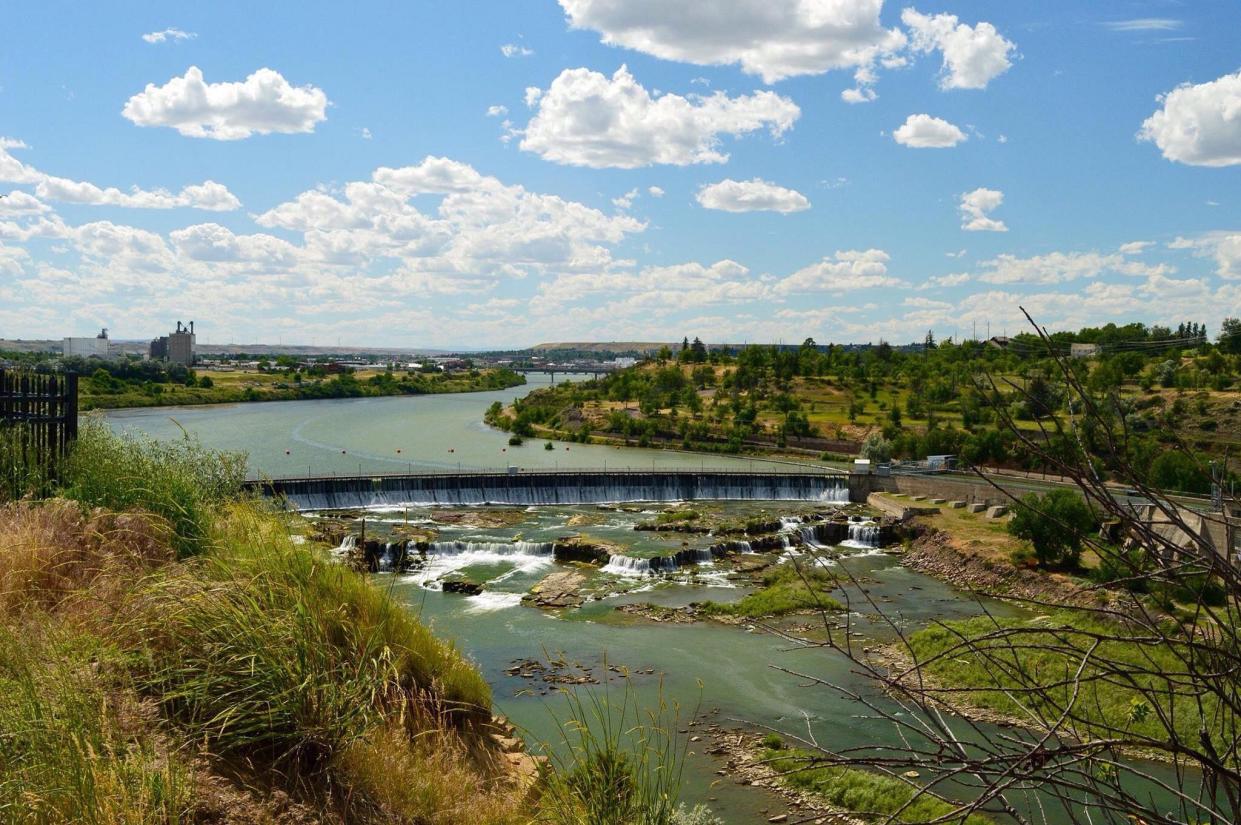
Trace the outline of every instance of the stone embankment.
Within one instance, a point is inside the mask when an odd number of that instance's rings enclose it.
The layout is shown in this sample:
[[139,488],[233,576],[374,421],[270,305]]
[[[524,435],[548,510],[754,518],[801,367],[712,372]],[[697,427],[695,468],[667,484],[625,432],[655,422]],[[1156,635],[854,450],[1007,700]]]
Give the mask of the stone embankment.
[[959,545],[948,532],[932,528],[923,528],[910,544],[903,557],[903,563],[907,568],[979,594],[1044,604],[1071,606],[1096,606],[1111,599],[1109,591],[1094,588],[1076,581],[1067,575],[1019,567],[1005,560],[983,557]]

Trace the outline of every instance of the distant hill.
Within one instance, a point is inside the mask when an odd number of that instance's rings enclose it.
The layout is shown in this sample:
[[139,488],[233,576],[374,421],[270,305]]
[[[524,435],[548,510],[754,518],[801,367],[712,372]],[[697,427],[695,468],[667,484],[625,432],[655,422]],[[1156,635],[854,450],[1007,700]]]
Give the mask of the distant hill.
[[679,348],[680,342],[614,342],[556,342],[538,344],[530,348],[530,351],[570,351],[593,352],[657,352],[661,347]]
[[[200,355],[233,355],[241,353],[259,355],[321,356],[334,355],[430,355],[447,354],[449,350],[435,349],[388,347],[364,347],[346,346],[332,347],[299,345],[237,344],[223,345],[198,343],[197,350]],[[61,352],[62,340],[24,339],[0,339],[0,351],[21,352]],[[144,340],[130,340],[112,339],[109,346],[113,352],[141,355],[148,351],[149,342]]]

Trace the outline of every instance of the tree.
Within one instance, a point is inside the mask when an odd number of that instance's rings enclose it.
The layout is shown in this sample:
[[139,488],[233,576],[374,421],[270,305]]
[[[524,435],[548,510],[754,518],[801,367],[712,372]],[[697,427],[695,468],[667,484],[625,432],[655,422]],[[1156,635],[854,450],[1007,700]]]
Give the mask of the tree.
[[1169,450],[1159,454],[1150,465],[1150,484],[1165,490],[1201,494],[1210,492],[1211,482],[1209,474],[1199,461],[1185,451]]
[[872,431],[864,440],[859,451],[859,457],[870,460],[875,463],[886,463],[891,459],[892,451],[892,445],[880,432]]
[[1241,319],[1233,318],[1227,318],[1223,320],[1218,338],[1218,344],[1221,350],[1230,354],[1241,354]]
[[1048,568],[1076,568],[1079,559],[1084,538],[1095,526],[1094,515],[1077,492],[1065,489],[1057,489],[1044,494],[1031,493],[1021,499],[1007,529],[1012,535],[1031,542],[1040,566]]

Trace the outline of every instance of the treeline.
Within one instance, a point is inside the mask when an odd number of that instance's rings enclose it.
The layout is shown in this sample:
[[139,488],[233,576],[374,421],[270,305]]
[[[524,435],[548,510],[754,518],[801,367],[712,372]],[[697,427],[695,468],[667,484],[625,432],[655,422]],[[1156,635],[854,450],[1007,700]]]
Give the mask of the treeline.
[[176,367],[186,373],[180,382],[117,378],[106,370],[99,369],[80,385],[82,409],[249,402],[258,401],[303,400],[483,391],[502,389],[525,384],[524,377],[510,370],[472,370],[460,373],[401,373],[383,372],[362,380],[349,371],[326,378],[307,378],[305,373],[297,372],[289,380],[248,386],[234,384],[222,385],[195,371]]
[[[636,366],[588,381],[533,391],[507,411],[494,408],[487,421],[524,437],[541,432],[579,441],[598,434],[641,445],[674,442],[687,449],[738,451],[763,444],[812,448],[813,439],[857,444],[863,454],[878,459],[923,459],[931,455],[955,454],[968,463],[1034,471],[1045,469],[1042,460],[1005,423],[1012,420],[1026,437],[1063,455],[1086,446],[1105,473],[1125,462],[1142,469],[1151,485],[1196,494],[1211,490],[1210,461],[1241,433],[1241,419],[1233,432],[1231,401],[1218,394],[1238,385],[1241,362],[1241,322],[1229,320],[1217,341],[1210,341],[1202,324],[1187,321],[1176,326],[1109,325],[1053,335],[1048,342],[1027,334],[991,341],[937,342],[930,333],[918,346],[895,347],[885,342],[866,347],[821,346],[809,338],[799,346],[749,346],[735,352],[710,349],[698,339],[685,338],[678,352],[668,347]],[[1071,431],[1069,377],[1082,384],[1115,428],[1113,433]],[[1073,343],[1095,345],[1078,352],[1088,357],[1069,357]],[[1124,445],[1123,455],[1109,455],[1113,441]]]

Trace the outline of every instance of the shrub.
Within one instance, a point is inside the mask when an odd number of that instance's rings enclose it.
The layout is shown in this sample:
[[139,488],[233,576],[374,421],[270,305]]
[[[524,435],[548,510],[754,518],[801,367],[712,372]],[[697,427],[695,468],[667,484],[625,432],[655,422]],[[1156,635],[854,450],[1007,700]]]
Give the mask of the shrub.
[[168,442],[113,433],[100,421],[92,421],[83,428],[67,462],[64,484],[66,495],[90,507],[102,507],[116,511],[143,510],[164,518],[173,527],[175,548],[181,558],[204,550],[214,507],[238,496],[245,476],[245,460],[242,454],[210,450],[188,435],[183,440]]

